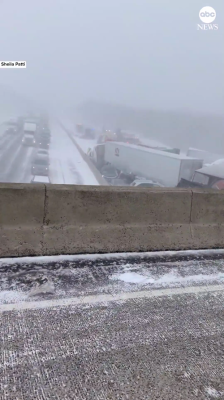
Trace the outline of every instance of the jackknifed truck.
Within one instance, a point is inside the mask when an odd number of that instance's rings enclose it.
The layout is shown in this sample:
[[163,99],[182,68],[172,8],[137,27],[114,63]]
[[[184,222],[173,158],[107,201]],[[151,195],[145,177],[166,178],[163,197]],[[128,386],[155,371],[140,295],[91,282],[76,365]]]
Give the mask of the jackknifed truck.
[[126,174],[130,174],[143,177],[157,182],[166,187],[176,187],[182,178],[190,180],[194,177],[194,172],[202,167],[203,163],[203,159],[198,159],[184,155],[175,154],[163,151],[156,150],[144,147],[117,142],[107,142],[97,146],[90,152],[90,156],[99,169],[106,164],[111,164],[118,170]]

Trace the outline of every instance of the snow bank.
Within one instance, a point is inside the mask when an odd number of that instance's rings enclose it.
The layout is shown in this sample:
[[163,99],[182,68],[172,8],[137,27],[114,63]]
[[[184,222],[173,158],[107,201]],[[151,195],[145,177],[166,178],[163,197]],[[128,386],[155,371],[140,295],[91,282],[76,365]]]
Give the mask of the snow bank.
[[9,290],[10,291],[4,290],[6,291],[0,291],[0,304],[9,303],[14,303],[26,300],[27,296],[25,293],[19,291]]
[[31,263],[40,264],[55,262],[73,261],[80,260],[100,260],[133,258],[137,258],[137,261],[139,261],[143,258],[153,259],[157,257],[159,258],[163,257],[165,260],[172,256],[181,257],[183,256],[187,258],[187,257],[192,256],[196,258],[201,257],[223,255],[224,258],[224,249],[216,249],[212,250],[208,249],[209,250],[196,250],[174,251],[143,252],[141,253],[132,252],[130,253],[111,253],[103,254],[67,255],[49,256],[27,257],[4,258],[0,258],[0,265],[10,265],[18,263],[21,264],[33,264]]

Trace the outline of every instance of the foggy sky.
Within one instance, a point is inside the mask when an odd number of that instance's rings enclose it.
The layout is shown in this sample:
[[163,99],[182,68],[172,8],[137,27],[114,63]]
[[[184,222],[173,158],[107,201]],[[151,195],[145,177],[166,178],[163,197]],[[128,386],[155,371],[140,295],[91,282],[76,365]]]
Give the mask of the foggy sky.
[[198,31],[195,26],[200,22],[198,14],[200,9],[208,4],[198,0],[70,0],[0,0],[0,60],[8,61],[15,60],[27,60],[27,69],[15,70],[0,69],[0,84],[7,83],[14,88],[41,101],[54,105],[72,106],[84,100],[92,99],[115,102],[133,106],[157,109],[184,109],[203,112],[224,113],[224,0],[218,0],[208,3],[216,9],[217,17],[215,22],[219,25],[219,31]]

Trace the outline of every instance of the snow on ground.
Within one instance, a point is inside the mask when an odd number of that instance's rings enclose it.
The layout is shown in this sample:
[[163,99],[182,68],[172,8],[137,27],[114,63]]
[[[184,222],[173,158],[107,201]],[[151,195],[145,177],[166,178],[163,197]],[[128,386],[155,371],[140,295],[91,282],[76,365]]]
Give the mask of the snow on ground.
[[76,142],[84,152],[85,153],[87,154],[88,149],[91,148],[91,149],[96,146],[97,142],[97,138],[95,139],[84,139],[77,136],[76,135],[75,129],[75,125],[71,120],[67,118],[63,118],[63,122],[64,124],[70,131],[73,135]]
[[217,389],[211,387],[207,387],[206,389],[205,387],[205,391],[208,396],[210,396],[210,398],[220,398],[224,393],[224,392],[220,392],[216,390]]
[[[27,262],[28,258],[23,258],[23,264],[16,259],[6,260],[0,260],[0,303],[15,303],[23,301],[32,301],[33,296],[40,298],[44,294],[53,294],[58,299],[73,297],[77,298],[78,303],[82,302],[79,296],[85,296],[85,303],[92,302],[91,296],[97,295],[96,301],[100,301],[98,295],[102,295],[103,301],[114,301],[117,295],[117,300],[130,299],[135,297],[141,298],[155,296],[164,296],[165,290],[168,295],[191,293],[199,293],[223,291],[224,275],[224,269],[223,258],[197,259],[197,255],[208,254],[208,252],[195,252],[195,258],[190,260],[186,258],[181,260],[157,259],[150,263],[150,258],[143,260],[139,257],[133,260],[112,259],[109,263],[98,254],[98,260],[87,260],[85,256],[78,256],[84,259],[77,258],[77,262],[68,262],[68,258],[58,257],[50,257],[54,262],[49,261],[49,257],[34,258],[31,263]],[[36,261],[42,259],[42,264]],[[184,252],[186,256],[190,253]]]
[[99,184],[93,173],[88,166],[84,160],[78,149],[73,143],[65,131],[57,124],[52,124],[51,127],[52,132],[52,136],[51,143],[49,151],[50,159],[50,177],[51,183],[71,184],[86,185],[99,185]]
[[205,274],[201,274],[186,276],[181,276],[177,274],[175,270],[172,270],[168,273],[164,274],[160,277],[156,277],[150,276],[150,272],[147,276],[134,272],[125,271],[120,274],[116,274],[111,277],[112,280],[120,280],[126,283],[139,284],[157,284],[164,286],[168,286],[171,284],[188,284],[191,282],[197,283],[202,282],[215,281],[219,280],[224,281],[224,274],[222,273],[203,275]]
[[77,143],[83,151],[87,154],[88,150],[89,149],[93,149],[97,144],[97,139],[85,139],[77,137],[75,137],[75,139]]
[[27,296],[26,294],[20,291],[6,290],[2,290],[4,291],[0,291],[0,304],[9,303],[15,303],[26,300]]
[[178,257],[176,258],[185,257],[192,257],[196,259],[200,257],[206,257],[211,256],[215,257],[219,255],[224,256],[224,249],[208,249],[206,250],[191,250],[169,251],[160,251],[144,252],[140,253],[136,252],[124,253],[116,253],[94,254],[65,255],[49,256],[20,257],[8,258],[0,258],[0,268],[2,265],[23,264],[40,264],[54,262],[58,262],[86,260],[86,261],[91,260],[95,261],[99,259],[101,260],[126,259],[131,259],[136,258],[140,261],[145,258],[149,259],[158,259],[163,257],[164,261],[172,257]]

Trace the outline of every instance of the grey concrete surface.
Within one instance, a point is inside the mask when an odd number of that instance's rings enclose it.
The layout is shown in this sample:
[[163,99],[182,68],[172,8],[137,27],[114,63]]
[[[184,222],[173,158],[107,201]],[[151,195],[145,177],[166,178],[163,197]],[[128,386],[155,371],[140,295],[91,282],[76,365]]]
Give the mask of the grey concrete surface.
[[[48,223],[44,229],[44,254],[50,254],[55,253],[55,243],[58,247],[57,252],[68,253],[85,253],[125,251],[134,251],[169,248],[173,246],[179,248],[191,246],[189,219],[191,203],[191,192],[166,190],[156,191],[140,191],[129,188],[99,187],[79,187],[73,188],[64,186],[58,187],[51,185],[47,190],[47,200],[46,219]],[[60,233],[63,228],[63,235]]]
[[224,224],[223,191],[216,190],[215,192],[211,190],[203,191],[197,190],[193,190],[193,195],[191,213],[191,227],[192,235],[196,243],[200,242],[202,238],[204,248],[213,247],[219,247],[220,238],[224,236]]
[[0,255],[31,254],[40,253],[42,248],[41,244],[42,238],[42,230],[44,214],[45,190],[44,185],[13,184],[0,184]]
[[224,248],[223,202],[224,192],[218,191],[160,188],[156,189],[125,187],[62,185],[49,185],[37,187],[29,184],[0,184],[0,257],[34,255],[67,254],[88,253],[167,250],[213,248]]
[[[199,257],[195,260],[163,261],[113,259],[105,261],[87,259],[71,262],[56,261],[49,264],[34,259],[32,264],[27,265],[19,263],[8,265],[0,259],[0,301],[6,291],[8,295],[0,306],[0,344],[1,352],[0,367],[1,399],[64,399],[68,400],[93,399],[140,399],[155,400],[224,399],[224,372],[223,367],[224,349],[224,262],[222,258],[214,260]],[[40,291],[37,296],[29,296],[34,284],[43,287],[48,279],[56,288],[50,295]],[[9,293],[17,293],[17,297],[10,297]],[[19,298],[21,292],[28,296]]]

